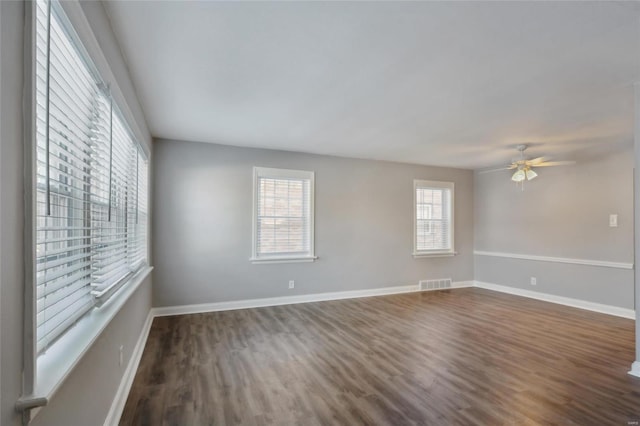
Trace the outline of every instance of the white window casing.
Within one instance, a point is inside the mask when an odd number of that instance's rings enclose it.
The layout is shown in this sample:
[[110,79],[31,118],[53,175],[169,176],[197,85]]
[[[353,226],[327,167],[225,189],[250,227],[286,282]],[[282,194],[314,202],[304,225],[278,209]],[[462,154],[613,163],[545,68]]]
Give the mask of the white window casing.
[[413,249],[413,257],[450,256],[456,254],[454,245],[455,239],[454,231],[455,185],[451,182],[447,182],[420,180],[414,180],[414,189],[413,212],[414,216]]
[[255,263],[294,262],[312,261],[316,259],[314,252],[314,172],[260,167],[254,167],[253,174],[253,237],[251,261]]

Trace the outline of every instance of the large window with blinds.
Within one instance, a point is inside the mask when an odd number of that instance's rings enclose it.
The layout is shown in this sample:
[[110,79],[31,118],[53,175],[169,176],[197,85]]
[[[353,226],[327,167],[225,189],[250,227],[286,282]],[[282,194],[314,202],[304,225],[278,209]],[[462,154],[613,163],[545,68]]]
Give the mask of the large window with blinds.
[[443,182],[419,180],[414,180],[414,256],[433,255],[443,255],[454,254],[454,184],[450,182]]
[[313,222],[314,206],[314,172],[304,171],[254,167],[254,212],[253,235],[253,253],[252,260],[256,262],[281,261],[311,261],[315,259],[314,252],[314,226]]
[[35,258],[36,288],[36,349],[41,353],[90,311],[102,305],[147,262],[147,158],[111,96],[108,87],[100,78],[59,4],[54,1],[38,0],[35,5],[35,120],[36,166],[35,181],[36,201]]

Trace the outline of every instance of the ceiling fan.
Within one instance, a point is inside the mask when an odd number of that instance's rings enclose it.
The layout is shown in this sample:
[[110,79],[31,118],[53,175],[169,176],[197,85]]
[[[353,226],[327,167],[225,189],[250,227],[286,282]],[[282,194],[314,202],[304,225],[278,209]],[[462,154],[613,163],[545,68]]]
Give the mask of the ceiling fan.
[[511,180],[517,183],[521,183],[523,185],[525,180],[528,181],[537,177],[538,175],[532,168],[570,165],[575,164],[575,161],[550,161],[545,157],[541,157],[530,159],[525,158],[524,153],[528,146],[523,144],[516,147],[520,154],[519,159],[514,159],[509,166],[499,168],[480,171],[479,173],[487,173],[505,170],[515,170],[514,174],[512,175]]

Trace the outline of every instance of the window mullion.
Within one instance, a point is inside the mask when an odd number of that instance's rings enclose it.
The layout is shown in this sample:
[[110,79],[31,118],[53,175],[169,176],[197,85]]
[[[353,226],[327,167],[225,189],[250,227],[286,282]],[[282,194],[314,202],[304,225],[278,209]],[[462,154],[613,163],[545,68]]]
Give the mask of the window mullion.
[[107,214],[108,218],[108,222],[111,222],[112,198],[113,196],[112,189],[113,173],[112,175],[113,165],[113,101],[111,96],[109,96],[109,154],[109,173],[108,206],[108,210]]
[[47,24],[46,29],[47,33],[46,38],[46,95],[45,130],[46,157],[45,160],[46,168],[45,172],[46,186],[46,215],[51,216],[50,197],[50,114],[51,106],[50,85],[51,53],[51,22],[52,6],[51,4],[52,0],[47,1]]

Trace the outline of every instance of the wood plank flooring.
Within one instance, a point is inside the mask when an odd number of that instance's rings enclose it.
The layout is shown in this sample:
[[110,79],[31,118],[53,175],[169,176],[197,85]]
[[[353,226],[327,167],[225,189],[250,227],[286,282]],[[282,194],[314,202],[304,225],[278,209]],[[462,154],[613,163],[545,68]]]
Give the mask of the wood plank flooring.
[[480,289],[462,289],[156,318],[120,422],[125,425],[496,425],[501,424],[626,425],[640,418],[640,380],[626,374],[634,357],[634,321]]

